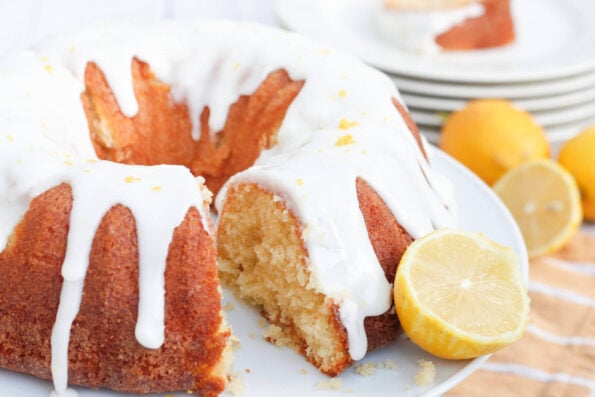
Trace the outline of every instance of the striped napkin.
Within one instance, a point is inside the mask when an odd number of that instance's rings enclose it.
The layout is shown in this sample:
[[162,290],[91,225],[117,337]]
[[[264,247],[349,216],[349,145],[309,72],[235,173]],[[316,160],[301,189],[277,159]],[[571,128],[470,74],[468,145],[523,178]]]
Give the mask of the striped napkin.
[[595,234],[580,231],[563,250],[555,255],[532,260],[530,264],[529,292],[531,299],[531,309],[530,322],[523,338],[514,344],[495,353],[481,368],[446,395],[450,397],[496,396],[500,397],[519,396],[550,396],[595,397]]

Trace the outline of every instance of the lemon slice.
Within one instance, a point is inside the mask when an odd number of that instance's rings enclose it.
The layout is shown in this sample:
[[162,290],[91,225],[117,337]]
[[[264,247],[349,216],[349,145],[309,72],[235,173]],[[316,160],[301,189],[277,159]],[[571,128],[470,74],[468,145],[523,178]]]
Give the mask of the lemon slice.
[[561,166],[552,160],[533,160],[516,167],[504,175],[493,187],[495,191],[509,209],[521,229],[530,258],[554,252],[567,243],[579,227],[582,221],[582,214],[580,193],[577,185],[572,175]]
[[449,359],[461,359],[472,358],[492,352],[519,339],[522,335],[527,323],[529,311],[529,300],[525,283],[520,270],[520,260],[513,250],[499,245],[480,234],[444,229],[430,233],[411,244],[404,255],[397,269],[394,286],[395,306],[400,321],[405,332],[412,341],[423,349],[439,357]]

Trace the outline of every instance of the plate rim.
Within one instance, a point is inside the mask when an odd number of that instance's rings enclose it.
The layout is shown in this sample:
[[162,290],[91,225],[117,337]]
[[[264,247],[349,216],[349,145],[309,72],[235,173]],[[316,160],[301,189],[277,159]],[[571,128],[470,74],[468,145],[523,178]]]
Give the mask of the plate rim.
[[[581,90],[559,95],[522,98],[512,98],[511,102],[517,107],[530,112],[554,111],[562,108],[579,107],[595,101],[595,86]],[[467,98],[447,97],[433,96],[400,90],[401,95],[408,106],[422,110],[445,112],[451,112],[456,111],[464,107],[471,99]]]
[[421,78],[412,78],[391,74],[387,74],[401,91],[426,95],[450,98],[506,97],[511,99],[522,98],[536,98],[546,96],[562,95],[576,92],[586,88],[595,88],[595,71],[573,76],[552,80],[545,82],[534,82],[511,84],[477,84],[430,80]]
[[[531,112],[532,118],[542,127],[546,130],[554,126],[573,124],[579,124],[592,119],[595,115],[595,99],[586,103],[558,110],[553,110],[535,111]],[[443,123],[443,118],[439,115],[442,113],[450,113],[450,111],[435,109],[424,109],[413,106],[407,106],[413,119],[419,124],[437,127],[441,127]]]

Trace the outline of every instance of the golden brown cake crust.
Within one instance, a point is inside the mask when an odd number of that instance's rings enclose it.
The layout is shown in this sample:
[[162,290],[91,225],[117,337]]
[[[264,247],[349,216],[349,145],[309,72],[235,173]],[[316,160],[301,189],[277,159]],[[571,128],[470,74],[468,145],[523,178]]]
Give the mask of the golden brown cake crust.
[[[398,265],[404,252],[414,239],[400,226],[380,196],[362,179],[358,178],[356,184],[359,204],[367,227],[369,237],[377,257],[384,271],[388,282],[393,283]],[[384,314],[380,316],[366,318],[364,323],[368,340],[368,351],[384,345],[394,340],[400,333],[400,325],[395,310],[392,308]]]
[[[181,225],[175,230],[167,261],[166,282],[165,342],[161,348],[152,351],[139,345],[134,335],[138,301],[138,260],[135,222],[129,210],[119,204],[110,210],[102,220],[94,239],[81,307],[72,327],[69,349],[69,383],[92,387],[106,387],[116,390],[139,393],[179,390],[200,390],[204,396],[218,395],[225,387],[226,377],[210,375],[212,368],[220,359],[227,344],[228,331],[221,332],[221,307],[214,248],[209,234],[204,230],[198,210],[190,209]],[[35,198],[12,236],[8,246],[0,255],[0,273],[4,275],[0,288],[0,366],[50,380],[50,337],[58,304],[62,280],[60,271],[65,251],[72,197],[69,185],[62,184]]]

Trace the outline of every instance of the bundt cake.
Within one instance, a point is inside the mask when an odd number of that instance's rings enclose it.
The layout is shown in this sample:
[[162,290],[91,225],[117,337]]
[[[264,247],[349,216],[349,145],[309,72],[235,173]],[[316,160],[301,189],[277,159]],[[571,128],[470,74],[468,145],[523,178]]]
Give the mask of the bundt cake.
[[[225,388],[230,366],[230,332],[222,312],[219,279],[242,299],[258,307],[284,340],[323,372],[334,376],[370,350],[394,339],[400,330],[392,305],[391,285],[400,256],[414,238],[456,221],[449,185],[431,169],[422,140],[390,79],[357,60],[293,34],[248,24],[200,20],[119,26],[61,36],[0,61],[0,273],[0,367],[54,380],[55,395],[65,395],[68,383],[140,393],[187,390],[206,396],[219,394]],[[218,221],[215,231],[207,208],[215,192]]]
[[388,41],[402,48],[422,53],[430,53],[442,51],[465,50],[475,50],[502,46],[512,43],[515,39],[514,25],[510,7],[510,0],[382,0],[382,5],[377,11],[377,25],[382,36]]

